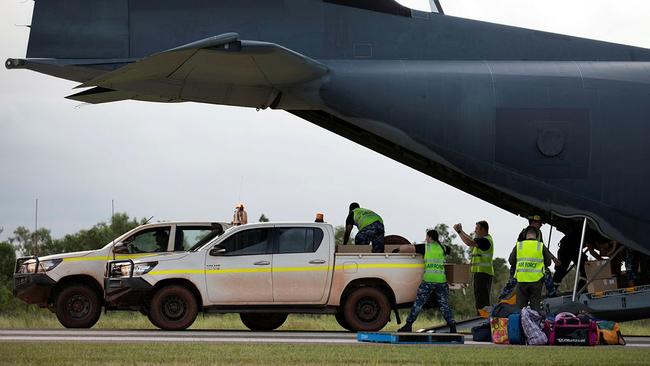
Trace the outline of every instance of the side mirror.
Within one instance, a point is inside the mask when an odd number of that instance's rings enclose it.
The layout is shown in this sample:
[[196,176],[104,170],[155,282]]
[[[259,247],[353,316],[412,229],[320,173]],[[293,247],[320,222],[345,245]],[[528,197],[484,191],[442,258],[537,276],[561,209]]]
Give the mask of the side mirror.
[[126,243],[122,242],[115,244],[115,246],[113,248],[113,253],[118,254],[127,254],[129,253],[128,248]]
[[226,253],[226,249],[225,248],[221,248],[217,246],[215,247],[214,247],[209,251],[209,255],[212,256],[221,256],[225,254]]

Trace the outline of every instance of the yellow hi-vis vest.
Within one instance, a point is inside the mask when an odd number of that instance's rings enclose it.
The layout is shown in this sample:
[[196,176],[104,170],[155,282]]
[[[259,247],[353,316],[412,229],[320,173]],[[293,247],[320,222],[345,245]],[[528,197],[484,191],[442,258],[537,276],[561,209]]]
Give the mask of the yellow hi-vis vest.
[[478,247],[473,247],[470,255],[471,259],[471,273],[485,273],[494,276],[493,263],[493,258],[494,248],[493,241],[490,235],[486,235],[485,237],[490,243],[490,248],[484,251],[479,249]]
[[373,223],[378,222],[384,223],[379,215],[370,210],[362,208],[357,208],[353,210],[353,218],[356,225],[359,231]]
[[424,259],[424,270],[423,281],[430,283],[446,283],[445,266],[444,268],[445,257],[445,253],[442,245],[437,242],[426,243]]
[[544,269],[543,244],[536,240],[527,240],[516,243],[516,254],[517,258],[515,278],[518,282],[527,283],[537,282],[543,278],[544,274]]

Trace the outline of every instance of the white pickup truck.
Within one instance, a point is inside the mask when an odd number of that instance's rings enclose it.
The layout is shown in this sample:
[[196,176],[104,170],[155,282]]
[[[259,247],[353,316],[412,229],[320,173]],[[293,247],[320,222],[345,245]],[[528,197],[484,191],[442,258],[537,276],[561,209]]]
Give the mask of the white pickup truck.
[[143,225],[129,231],[97,250],[59,254],[40,257],[23,257],[17,259],[14,276],[13,295],[27,303],[46,307],[53,311],[62,325],[69,328],[91,328],[100,318],[104,295],[103,285],[107,261],[117,259],[134,259],[155,256],[163,252],[176,252],[189,250],[222,234],[231,225],[211,222],[169,222]]
[[422,256],[413,254],[385,254],[337,253],[332,225],[317,223],[260,223],[229,228],[222,236],[188,252],[163,254],[155,257],[108,262],[105,283],[106,302],[113,308],[144,311],[156,327],[168,330],[183,330],[192,325],[199,311],[210,313],[239,313],[242,321],[250,330],[267,331],[280,327],[290,313],[334,314],[341,327],[354,331],[374,331],[382,329],[390,319],[391,310],[411,306],[423,273]]

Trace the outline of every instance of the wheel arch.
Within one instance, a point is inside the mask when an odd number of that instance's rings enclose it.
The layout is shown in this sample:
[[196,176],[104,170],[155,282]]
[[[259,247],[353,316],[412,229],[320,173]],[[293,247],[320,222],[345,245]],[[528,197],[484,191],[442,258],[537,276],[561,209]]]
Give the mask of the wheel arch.
[[89,275],[83,274],[76,274],[64,277],[57,281],[56,285],[50,299],[50,303],[54,303],[54,302],[60,291],[69,286],[73,284],[78,285],[84,285],[90,287],[97,294],[101,304],[104,305],[104,293],[103,288],[95,278]]

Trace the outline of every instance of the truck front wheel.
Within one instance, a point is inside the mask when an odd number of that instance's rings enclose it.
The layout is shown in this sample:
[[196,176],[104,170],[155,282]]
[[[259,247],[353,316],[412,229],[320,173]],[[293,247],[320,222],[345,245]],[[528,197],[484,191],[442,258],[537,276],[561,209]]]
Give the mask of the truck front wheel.
[[54,311],[60,323],[67,328],[90,328],[96,324],[101,314],[101,304],[100,299],[96,291],[92,288],[88,286],[79,284],[71,284],[61,289],[57,295],[54,304]]
[[277,313],[240,313],[240,318],[243,324],[248,328],[253,331],[271,331],[276,329],[283,325],[287,318],[289,314]]
[[390,311],[391,309],[389,301],[386,295],[378,289],[373,287],[360,287],[352,292],[347,298],[343,306],[343,312],[344,318],[351,330],[369,332],[381,330],[388,322],[390,318]]
[[175,331],[186,329],[192,325],[195,320],[198,313],[198,303],[193,293],[185,287],[177,285],[171,285],[162,288],[156,292],[152,299],[148,315],[151,322],[156,326],[162,329]]

